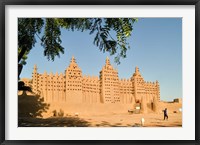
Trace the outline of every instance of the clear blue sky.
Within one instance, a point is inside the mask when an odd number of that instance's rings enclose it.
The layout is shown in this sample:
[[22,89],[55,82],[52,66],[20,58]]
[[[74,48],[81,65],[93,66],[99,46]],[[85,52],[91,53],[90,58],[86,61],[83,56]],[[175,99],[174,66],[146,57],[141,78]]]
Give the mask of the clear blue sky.
[[49,61],[43,55],[43,49],[40,45],[40,40],[31,51],[28,56],[27,64],[24,67],[22,71],[21,77],[31,78],[32,73],[34,64],[37,64],[39,73],[44,73],[45,69],[48,73],[52,72],[55,74],[56,72],[60,73],[64,73],[64,70],[68,67],[70,60],[73,55],[76,59],[79,66],[82,70],[83,75],[99,76],[99,72],[102,68],[105,63],[106,56],[109,56],[112,65],[118,69],[119,74],[119,78],[130,78],[134,72],[137,65],[145,81],[154,81],[158,80],[160,84],[160,88],[161,100],[170,101],[176,98],[182,97],[182,18],[139,18],[138,22],[134,24],[134,29],[132,35],[129,39],[129,41],[131,48],[127,52],[127,58],[121,60],[121,65],[114,64],[114,56],[110,57],[108,53],[104,53],[99,50],[93,43],[94,36],[90,35],[89,36],[89,32],[80,32],[62,31],[62,45],[65,49],[65,53],[60,55],[60,58],[56,57],[54,61],[55,62]]

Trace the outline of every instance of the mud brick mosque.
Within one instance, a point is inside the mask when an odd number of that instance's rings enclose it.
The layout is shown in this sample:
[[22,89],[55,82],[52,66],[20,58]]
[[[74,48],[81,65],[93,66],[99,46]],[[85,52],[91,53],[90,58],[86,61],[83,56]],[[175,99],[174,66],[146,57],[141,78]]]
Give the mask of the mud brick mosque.
[[135,68],[135,71],[130,79],[121,79],[118,77],[118,73],[116,69],[114,69],[110,63],[109,58],[106,58],[105,64],[99,74],[99,77],[83,76],[82,72],[77,63],[74,57],[72,57],[71,61],[68,67],[65,71],[65,73],[47,74],[45,71],[42,75],[37,72],[37,67],[35,64],[34,67],[32,76],[32,80],[28,82],[24,79],[25,84],[29,83],[28,85],[32,86],[32,91],[37,94],[43,97],[45,102],[51,103],[60,103],[58,102],[73,104],[128,104],[141,103],[142,98],[145,98],[147,104],[153,102],[153,99],[160,101],[160,89],[158,81],[154,82],[146,82],[140,73],[138,67]]

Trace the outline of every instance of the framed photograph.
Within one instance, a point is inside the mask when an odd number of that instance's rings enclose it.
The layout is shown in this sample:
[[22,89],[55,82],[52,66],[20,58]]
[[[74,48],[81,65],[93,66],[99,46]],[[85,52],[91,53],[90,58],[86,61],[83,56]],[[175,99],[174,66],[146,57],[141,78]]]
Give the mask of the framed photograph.
[[0,41],[1,47],[0,51],[1,59],[1,84],[0,91],[2,96],[0,101],[1,125],[1,144],[29,144],[33,143],[44,144],[145,144],[153,143],[174,144],[200,144],[199,125],[199,112],[200,108],[198,94],[198,64],[200,35],[199,22],[200,0],[161,1],[155,0],[149,1],[144,0],[122,1],[96,1],[86,0],[64,1],[44,0],[40,1],[12,0],[10,1],[1,1],[1,34]]

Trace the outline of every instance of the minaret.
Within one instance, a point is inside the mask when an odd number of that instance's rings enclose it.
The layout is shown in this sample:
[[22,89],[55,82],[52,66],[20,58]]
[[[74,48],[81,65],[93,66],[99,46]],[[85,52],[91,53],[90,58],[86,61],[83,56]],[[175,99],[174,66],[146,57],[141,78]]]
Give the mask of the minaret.
[[143,84],[144,84],[144,80],[139,71],[139,69],[136,65],[135,70],[135,72],[132,77],[131,79],[132,81],[134,93],[133,95],[134,95],[136,102],[139,102],[137,101],[141,102],[141,98],[144,94],[145,92]]
[[37,72],[37,68],[38,70],[36,63],[34,66],[34,72],[38,73]]
[[137,94],[137,79],[136,75],[137,77],[139,73],[139,69],[136,65],[135,72],[133,75],[133,79],[131,80],[133,80],[134,92],[134,97],[136,101],[138,99]]
[[72,63],[76,63],[76,60],[73,55],[70,62]]
[[66,101],[70,103],[82,103],[82,72],[75,60],[74,56],[72,56],[69,66],[66,70],[65,74],[66,78],[65,83],[66,81],[66,89],[65,87],[66,93]]
[[59,78],[58,72],[56,72],[56,73],[53,78],[54,78],[54,83],[55,81],[54,86],[54,101],[55,101],[59,102],[60,98],[58,88],[58,86],[59,82],[58,84]]
[[110,65],[110,61],[108,57],[106,59],[106,65]]
[[135,72],[135,74],[138,75],[140,75],[139,69],[136,65]]
[[32,76],[33,82],[33,87],[32,85],[33,92],[37,94],[38,92],[38,85],[37,72],[37,66],[35,63],[33,70]]
[[118,72],[111,66],[109,58],[107,56],[104,66],[100,72],[100,89],[101,95],[100,97],[101,103],[120,103],[119,88],[118,76]]
[[160,86],[158,81],[156,81],[156,88],[157,100],[160,101]]
[[53,88],[54,84],[53,81],[53,74],[54,73],[50,72],[49,76],[50,84],[50,89],[49,94],[48,98],[49,96],[49,101],[52,102],[53,102],[54,98],[53,91],[54,86]]
[[62,90],[61,93],[62,98],[61,96],[61,101],[66,101],[65,92],[65,88],[64,87],[66,84],[66,80],[65,82],[63,73],[60,73],[61,83],[62,88],[60,89]]
[[47,96],[47,85],[48,87],[47,82],[48,82],[47,79],[47,72],[45,71],[43,75],[43,79],[44,77],[43,81],[43,85],[42,89],[43,87],[42,91],[43,89],[43,96],[44,94],[43,98],[44,96],[44,101],[47,102],[48,101]]

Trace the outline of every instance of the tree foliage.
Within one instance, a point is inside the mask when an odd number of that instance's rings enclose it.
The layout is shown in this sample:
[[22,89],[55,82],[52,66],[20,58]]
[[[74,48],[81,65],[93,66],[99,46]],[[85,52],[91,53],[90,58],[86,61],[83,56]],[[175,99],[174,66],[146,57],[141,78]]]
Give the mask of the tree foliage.
[[[19,18],[18,21],[18,63],[22,64],[26,64],[27,55],[34,46],[36,42],[36,37],[38,37],[41,42],[41,45],[44,49],[44,56],[49,60],[54,61],[55,57],[56,56],[60,57],[60,53],[64,54],[64,47],[60,44],[62,44],[61,35],[61,29],[64,29],[74,31],[89,31],[89,34],[93,34],[95,35],[93,43],[103,52],[108,52],[112,55],[116,55],[115,58],[115,62],[119,64],[120,62],[120,58],[125,58],[126,56],[127,49],[131,48],[130,47],[127,41],[127,38],[130,37],[132,32],[134,22],[138,20],[134,18]],[[114,31],[114,36],[112,35]]]
[[27,55],[34,46],[36,42],[36,35],[40,34],[41,32],[41,30],[44,24],[44,20],[43,19],[33,18],[19,18],[18,21],[18,63],[25,64],[25,60],[27,59]]

